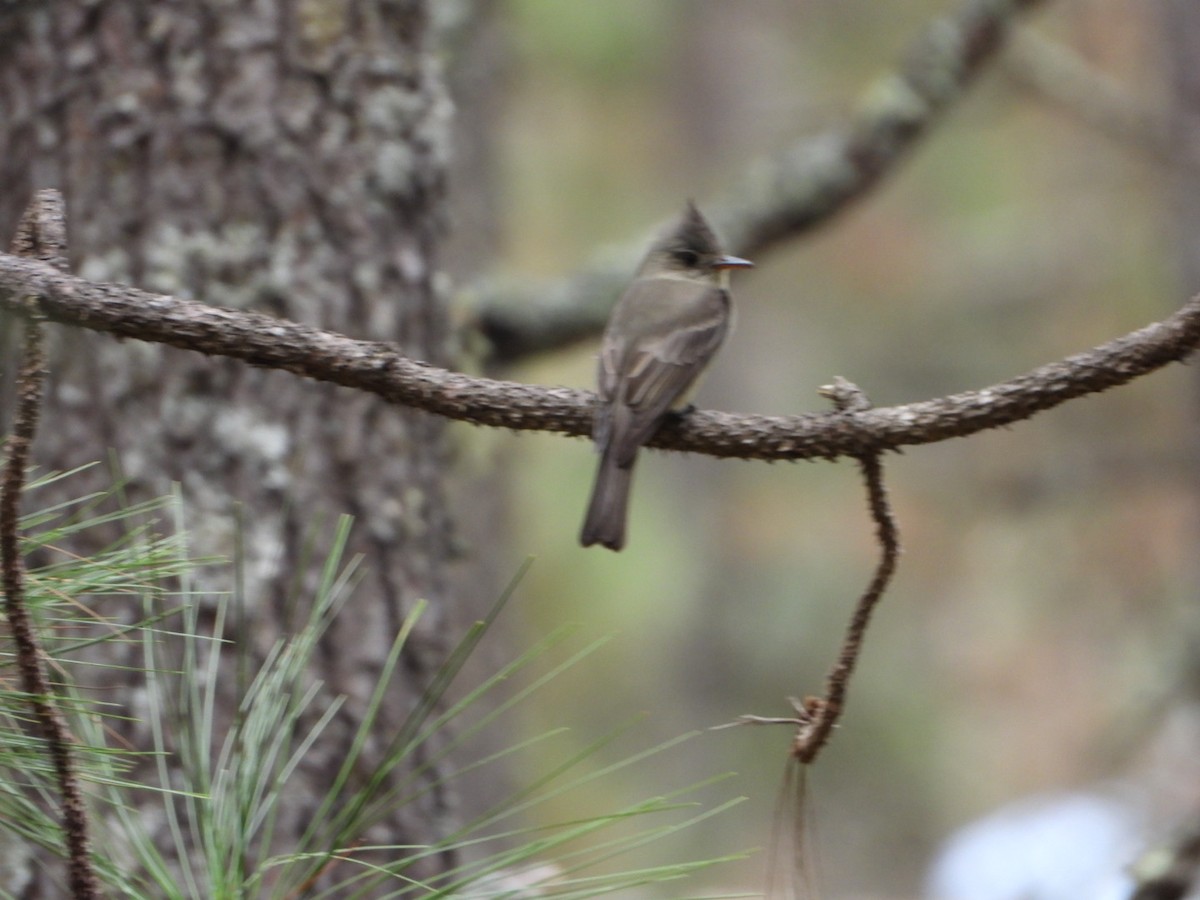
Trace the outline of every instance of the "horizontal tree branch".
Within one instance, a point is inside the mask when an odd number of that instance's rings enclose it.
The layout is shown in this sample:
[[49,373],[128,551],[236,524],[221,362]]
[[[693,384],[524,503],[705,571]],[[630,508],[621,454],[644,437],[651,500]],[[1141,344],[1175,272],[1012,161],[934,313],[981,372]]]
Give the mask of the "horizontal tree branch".
[[[734,254],[753,258],[776,244],[820,226],[863,196],[899,163],[974,81],[977,75],[1005,43],[1019,14],[1038,6],[1045,0],[965,0],[954,13],[934,19],[911,45],[897,69],[874,82],[864,94],[855,117],[841,130],[801,140],[769,160],[752,163],[705,212]],[[505,363],[526,355],[558,348],[599,333],[646,242],[640,241],[589,265],[577,276],[547,283],[494,280],[478,287],[469,301],[475,311],[473,325],[491,341],[492,362]]]
[[[235,359],[373,393],[389,402],[476,424],[584,436],[590,434],[595,396],[590,392],[566,387],[550,388],[458,374],[401,356],[392,344],[359,340],[258,313],[220,308],[115,284],[88,282],[35,260],[0,253],[0,303],[16,312],[24,312],[20,297],[36,297],[46,318],[121,337],[139,339]],[[1081,396],[1118,386],[1190,355],[1200,340],[1200,298],[1196,296],[1170,317],[1093,349],[1038,368],[992,387],[896,407],[779,417],[698,411],[666,421],[647,446],[725,457],[772,460],[792,460],[863,455],[963,436],[1017,422]]]

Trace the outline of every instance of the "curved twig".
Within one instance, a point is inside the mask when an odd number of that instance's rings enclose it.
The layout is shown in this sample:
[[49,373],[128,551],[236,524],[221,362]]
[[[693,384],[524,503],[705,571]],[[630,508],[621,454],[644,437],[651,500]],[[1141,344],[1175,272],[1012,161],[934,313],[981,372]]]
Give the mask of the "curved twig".
[[[879,453],[866,453],[859,460],[868,494],[868,504],[881,550],[880,559],[871,582],[859,599],[849,623],[838,656],[827,677],[825,695],[821,697],[790,698],[795,715],[790,717],[741,716],[737,724],[791,724],[796,730],[789,755],[804,766],[811,764],[826,744],[844,709],[847,690],[874,610],[887,588],[896,569],[900,553],[899,533],[888,502]],[[870,409],[869,401],[859,388],[843,379],[836,379],[834,384],[823,389],[822,393],[833,401],[837,409],[845,411]]]
[[[25,602],[25,572],[19,545],[20,504],[30,452],[40,414],[44,365],[40,316],[35,297],[17,295],[13,300],[25,313],[22,362],[18,380],[18,400],[13,429],[6,446],[7,455],[0,494],[0,566],[4,590],[4,609],[12,635],[22,685],[43,734],[59,783],[71,895],[76,900],[90,900],[100,895],[91,861],[87,811],[72,754],[73,738],[57,706],[43,666],[35,630]],[[57,190],[40,190],[23,215],[13,242],[13,252],[66,268],[66,231],[62,198]]]

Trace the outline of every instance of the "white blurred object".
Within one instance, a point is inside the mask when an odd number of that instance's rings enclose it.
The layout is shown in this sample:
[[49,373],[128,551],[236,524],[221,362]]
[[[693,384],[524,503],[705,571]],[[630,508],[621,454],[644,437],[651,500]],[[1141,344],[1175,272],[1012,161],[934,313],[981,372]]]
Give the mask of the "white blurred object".
[[1200,828],[1200,704],[1188,702],[1165,709],[1156,727],[1138,726],[1149,735],[1121,782],[1089,791],[1044,795],[1013,803],[962,828],[945,842],[926,879],[927,900],[1130,900],[1135,888],[1133,868],[1146,880],[1180,865],[1180,884],[1193,886],[1183,900],[1200,900],[1200,883],[1192,851]]
[[1129,900],[1135,884],[1126,870],[1145,846],[1145,835],[1141,817],[1133,805],[1113,795],[1078,793],[1042,796],[1014,803],[960,829],[944,844],[927,878],[926,895],[931,900]]

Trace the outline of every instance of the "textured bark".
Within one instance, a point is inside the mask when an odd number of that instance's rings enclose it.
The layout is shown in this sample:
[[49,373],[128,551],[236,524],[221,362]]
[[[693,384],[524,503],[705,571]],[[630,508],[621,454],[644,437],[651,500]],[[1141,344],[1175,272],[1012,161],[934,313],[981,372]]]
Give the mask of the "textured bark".
[[[93,278],[123,281],[213,304],[257,311],[398,345],[407,356],[447,364],[448,317],[435,288],[437,249],[442,236],[448,107],[428,44],[427,10],[422,0],[268,0],[174,4],[118,1],[45,4],[6,19],[0,27],[0,227],[9,230],[36,187],[59,187],[66,196],[75,271]],[[451,537],[442,481],[447,460],[442,421],[368,395],[159,345],[127,343],[73,328],[53,330],[44,431],[34,458],[46,468],[62,469],[101,459],[115,447],[135,498],[161,495],[173,480],[182,483],[196,553],[242,557],[252,628],[240,637],[263,651],[286,626],[290,591],[314,580],[299,568],[314,523],[347,511],[357,517],[351,551],[366,554],[369,574],[335,627],[314,677],[353,697],[364,698],[403,616],[420,597],[432,603],[405,660],[405,682],[389,690],[389,722],[406,713],[443,644]],[[421,842],[435,838],[448,812],[448,800],[434,790],[423,807],[397,810],[386,841]],[[299,778],[319,784],[338,760],[357,707],[353,705]],[[279,830],[281,844],[304,823],[310,798],[297,786]],[[77,477],[61,487],[76,496],[89,488]],[[242,543],[235,536],[235,508],[244,507]],[[229,588],[227,570],[211,587]]]

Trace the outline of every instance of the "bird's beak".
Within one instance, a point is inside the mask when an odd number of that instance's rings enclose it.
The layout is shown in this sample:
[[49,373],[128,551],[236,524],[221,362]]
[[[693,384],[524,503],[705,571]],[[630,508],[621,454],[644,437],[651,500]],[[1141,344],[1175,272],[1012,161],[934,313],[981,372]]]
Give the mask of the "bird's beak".
[[742,258],[731,256],[722,256],[712,263],[712,268],[718,270],[723,270],[735,268],[749,268],[754,266],[754,263]]

